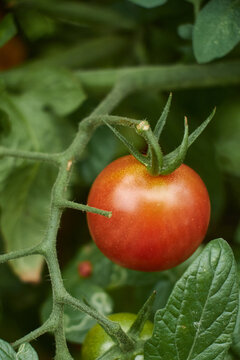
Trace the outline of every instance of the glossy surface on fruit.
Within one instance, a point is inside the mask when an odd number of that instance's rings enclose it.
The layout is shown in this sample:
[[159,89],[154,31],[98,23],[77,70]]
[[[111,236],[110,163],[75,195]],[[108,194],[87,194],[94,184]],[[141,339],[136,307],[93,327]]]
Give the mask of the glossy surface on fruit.
[[207,190],[203,182],[197,173],[189,167],[183,164],[179,168],[169,175],[157,176],[151,176],[143,165],[136,160],[133,156],[129,155],[118,159],[110,164],[99,174],[92,186],[88,200],[88,205],[105,210],[112,211],[112,217],[108,219],[99,215],[88,213],[87,216],[90,232],[96,244],[103,253],[114,262],[120,265],[134,270],[153,271],[169,269],[184,261],[195,251],[202,241],[207,231],[210,215],[210,203]]
[[[95,325],[88,333],[83,344],[82,351],[82,355],[81,360],[95,360],[101,355],[105,353],[114,343],[111,338],[107,335],[100,325]],[[108,318],[114,321],[119,322],[122,328],[125,332],[129,329],[135,320],[137,315],[130,313],[118,313],[109,316]],[[153,329],[153,325],[149,320],[145,324],[140,337],[143,340],[147,340],[152,334]]]

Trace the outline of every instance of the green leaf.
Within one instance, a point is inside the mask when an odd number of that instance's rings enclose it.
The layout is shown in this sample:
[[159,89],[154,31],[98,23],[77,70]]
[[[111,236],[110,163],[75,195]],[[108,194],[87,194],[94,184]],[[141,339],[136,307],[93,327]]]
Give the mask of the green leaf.
[[240,40],[240,0],[210,0],[200,12],[194,27],[193,38],[193,47],[196,58],[199,63],[205,63],[214,59],[222,57],[231,51],[237,44]]
[[163,175],[170,174],[182,164],[185,158],[187,152],[188,146],[188,127],[187,120],[185,117],[184,127],[185,125],[184,134],[181,145],[177,148],[178,150],[177,155],[175,151],[169,154],[164,157],[163,166],[161,170],[161,174]]
[[[67,288],[70,293],[75,297],[84,302],[84,299],[94,308],[101,313],[105,315],[109,315],[113,310],[113,304],[111,299],[109,295],[101,288],[90,281],[86,280],[83,283],[79,277],[79,282]],[[82,343],[84,339],[87,332],[95,325],[96,321],[85,313],[81,312],[78,312],[70,307],[66,307],[65,310],[64,320],[65,322],[65,332],[67,340],[78,344]],[[42,311],[42,318],[44,322],[50,314],[52,307],[52,300],[50,296],[47,301],[44,305]]]
[[105,121],[104,121],[105,123],[115,135],[127,148],[132,155],[140,162],[146,166],[148,165],[148,161],[147,157],[141,154],[122,134],[112,126]]
[[212,119],[215,113],[215,108],[212,113],[209,116],[193,133],[188,136],[188,127],[185,121],[185,127],[184,136],[181,145],[178,147],[173,151],[165,156],[164,155],[163,166],[161,172],[161,174],[168,174],[175,170],[178,166],[179,167],[184,160],[187,150],[194,142],[200,135],[204,130]]
[[[68,289],[76,287],[83,282],[90,279],[92,283],[101,287],[106,288],[109,284],[112,272],[113,263],[102,254],[95,245],[96,244],[92,243],[81,247],[74,258],[69,262],[68,266],[64,269],[63,273],[63,277],[65,280],[65,285]],[[92,273],[90,278],[85,279],[80,277],[78,271],[78,264],[84,261],[89,261],[92,265]]]
[[170,109],[172,98],[172,93],[170,93],[166,104],[162,113],[158,121],[157,122],[153,132],[158,141],[159,140],[163,129],[166,123],[167,117]]
[[153,306],[156,296],[156,292],[154,291],[147,300],[138,313],[136,319],[128,331],[128,333],[131,337],[135,337],[137,339],[141,333],[142,330],[146,322],[149,318],[151,314]]
[[12,14],[7,14],[0,22],[0,47],[1,47],[11,39],[17,32],[17,30],[15,24],[14,19]]
[[17,17],[18,22],[20,23],[21,29],[24,33],[25,36],[31,41],[35,41],[39,39],[53,34],[56,29],[56,25],[53,20],[39,12],[35,10],[26,8],[21,8],[21,6],[18,10]]
[[4,341],[0,339],[0,359],[3,360],[16,360],[16,354],[11,345]]
[[231,348],[235,355],[238,355],[236,356],[240,357],[240,292],[239,295],[239,309],[236,324],[233,334],[232,341],[233,339],[232,343]]
[[229,245],[223,239],[216,239],[209,243],[199,257],[195,260],[182,277],[176,284],[174,289],[165,308],[157,312],[155,318],[155,324],[153,336],[146,344],[145,349],[145,360],[151,360],[156,359],[163,360],[171,358],[173,360],[206,360],[224,359],[232,340],[231,339],[235,324],[238,307],[238,283],[236,266],[232,251]]
[[25,343],[20,346],[18,350],[16,359],[19,360],[37,360],[39,359],[37,354],[33,347],[28,343]]
[[166,3],[168,1],[166,0],[128,0],[131,1],[133,3],[145,8],[152,8],[160,6]]
[[49,106],[58,116],[66,116],[82,104],[86,97],[80,82],[71,72],[65,69],[50,67],[40,67],[38,65],[25,74],[24,78],[21,82],[21,89],[28,92],[31,88],[31,93],[37,98],[46,106]]
[[202,133],[213,118],[215,114],[216,110],[216,108],[214,108],[212,112],[202,124],[192,133],[190,135],[188,139],[188,147],[190,147],[201,134]]
[[[82,91],[78,82],[67,72],[56,69],[49,79],[45,79],[50,70],[45,69],[37,75],[28,74],[22,84],[22,90],[20,94],[11,95],[5,92],[0,93],[0,110],[4,121],[10,121],[10,131],[7,136],[2,138],[1,145],[6,147],[24,150],[51,152],[63,151],[71,142],[73,134],[73,128],[69,120],[56,115],[65,115],[76,109],[80,104]],[[32,246],[42,240],[48,219],[50,192],[56,174],[54,169],[41,168],[23,160],[7,157],[0,159],[0,203],[2,211],[1,225],[7,251]],[[43,260],[39,257],[25,257],[11,263],[16,273],[23,279],[37,282],[39,278]],[[44,85],[48,88],[49,92],[44,91]],[[46,110],[50,107],[52,111]]]
[[[26,74],[26,82],[21,83],[25,91],[18,95],[11,95],[5,92],[0,93],[0,109],[9,118],[11,130],[6,138],[1,139],[1,146],[23,150],[50,152],[57,152],[65,149],[72,139],[73,133],[73,129],[70,122],[57,116],[46,110],[46,106],[51,104],[53,108],[55,99],[54,90],[48,92],[49,100],[42,91],[42,97],[39,91],[39,87],[43,89],[43,85],[28,82],[31,76]],[[17,160],[8,157],[0,159],[0,191],[5,185],[5,180],[11,172],[14,167],[21,166],[24,162],[21,160]],[[64,103],[65,93],[64,88],[63,90],[61,101]],[[66,84],[71,89],[71,77]],[[75,101],[72,110],[75,109],[76,102]],[[61,77],[61,71],[58,76]],[[69,111],[71,109],[67,106]]]
[[[68,289],[78,285],[82,282],[90,281],[93,283],[106,289],[113,289],[120,288],[124,286],[137,286],[137,287],[149,285],[150,286],[155,284],[162,279],[171,279],[173,284],[182,274],[188,266],[198,254],[200,250],[197,250],[188,260],[176,267],[170,270],[162,272],[155,272],[151,273],[147,272],[141,272],[127,269],[115,264],[104,256],[93,242],[80,248],[75,257],[70,262],[63,272],[63,277],[65,280],[65,284]],[[78,268],[78,264],[83,261],[90,261],[92,265],[92,276],[86,279],[80,278],[77,270]]]
[[[6,251],[18,250],[36,245],[43,239],[45,229],[48,221],[50,201],[51,188],[54,182],[56,171],[46,165],[33,164],[15,169],[7,180],[7,185],[1,196],[0,203],[2,211],[1,222],[1,228],[6,246]],[[18,275],[23,281],[28,281],[35,282],[39,281],[43,260],[41,256],[32,256],[14,260],[11,264]]]

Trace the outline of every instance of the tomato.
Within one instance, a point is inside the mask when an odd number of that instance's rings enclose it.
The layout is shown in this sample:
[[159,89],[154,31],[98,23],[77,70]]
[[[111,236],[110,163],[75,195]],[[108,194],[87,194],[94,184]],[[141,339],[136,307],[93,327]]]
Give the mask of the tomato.
[[144,271],[156,271],[169,269],[184,261],[195,251],[202,241],[207,231],[210,215],[210,204],[208,192],[202,180],[194,170],[184,164],[169,175],[151,176],[143,165],[132,156],[128,155],[118,159],[107,166],[98,176],[93,184],[89,194],[88,205],[105,210],[112,211],[112,217],[108,219],[100,215],[90,213],[86,214],[91,235],[96,244],[105,255],[114,262],[126,268]]
[[7,43],[2,47],[0,49],[0,70],[5,70],[10,69],[19,65],[25,60],[26,56],[26,49],[23,43],[20,38],[16,37],[14,37]]
[[80,277],[85,278],[90,277],[92,275],[93,269],[92,263],[89,261],[83,261],[78,264],[78,272]]
[[[101,355],[105,353],[110,347],[114,345],[113,341],[106,333],[101,326],[97,324],[89,331],[84,341],[82,349],[82,355],[81,360],[95,360]],[[116,314],[111,314],[108,318],[119,323],[125,332],[129,329],[135,320],[137,316],[131,313],[118,313]],[[153,330],[153,324],[149,321],[147,321],[144,326],[142,331],[140,335],[140,339],[145,340],[151,337]],[[133,359],[135,359],[135,355]]]
[[[4,46],[0,47],[0,71],[10,69],[15,67],[23,63],[26,58],[27,54],[27,51],[25,46],[20,37],[16,36],[15,36],[7,42]],[[4,16],[4,12],[0,5],[0,21]]]

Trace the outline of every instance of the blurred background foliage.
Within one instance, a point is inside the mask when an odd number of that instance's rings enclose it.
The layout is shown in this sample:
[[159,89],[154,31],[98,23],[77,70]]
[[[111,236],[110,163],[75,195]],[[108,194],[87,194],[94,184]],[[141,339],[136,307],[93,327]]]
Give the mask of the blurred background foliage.
[[[103,0],[99,1],[27,0],[11,0],[0,2],[0,137],[1,145],[28,150],[56,152],[63,150],[72,140],[79,121],[90,113],[107,92],[117,73],[106,70],[153,65],[158,66],[185,65],[211,62],[212,66],[217,62],[240,61],[240,5],[233,1],[169,0]],[[164,152],[168,152],[180,142],[183,130],[183,116],[187,115],[191,132],[201,123],[216,105],[217,111],[213,121],[190,150],[185,162],[198,172],[206,184],[211,198],[212,214],[210,226],[205,242],[222,236],[233,246],[238,263],[240,258],[239,250],[240,238],[240,125],[239,78],[222,86],[202,87],[201,82],[193,89],[173,90],[173,102],[168,121],[161,140]],[[191,260],[174,269],[160,273],[140,273],[120,268],[104,257],[93,245],[87,228],[85,215],[72,210],[66,210],[62,219],[58,243],[58,253],[66,286],[73,295],[83,297],[105,314],[121,311],[136,312],[154,288],[159,292],[156,308],[164,306],[175,283]],[[50,167],[30,164],[22,160],[3,158],[0,165],[1,252],[17,249],[36,243],[43,235],[47,221],[51,187],[56,174]],[[11,268],[7,265],[0,265],[0,338],[10,342],[34,329],[47,315],[51,305],[48,275],[41,258],[31,258],[26,261],[15,261]],[[69,196],[76,201],[86,204],[89,188],[97,175],[107,164],[116,158],[127,153],[123,146],[105,126],[96,131],[87,148],[83,159],[77,166],[73,175]],[[137,91],[124,100],[113,113],[139,119],[147,119],[154,126],[168,97],[168,91]],[[73,354],[79,359],[80,344],[94,321],[82,314],[66,308],[66,332]],[[47,334],[34,344],[42,360],[50,360],[53,356],[54,348],[51,336]],[[88,278],[82,278],[78,271],[78,264],[86,260],[92,263],[93,271]],[[125,128],[122,132],[144,152],[145,144],[135,133]],[[84,86],[80,79],[92,69],[103,70],[92,79],[90,87]],[[228,11],[227,1],[231,3],[233,11]],[[103,77],[105,86],[99,86]]]

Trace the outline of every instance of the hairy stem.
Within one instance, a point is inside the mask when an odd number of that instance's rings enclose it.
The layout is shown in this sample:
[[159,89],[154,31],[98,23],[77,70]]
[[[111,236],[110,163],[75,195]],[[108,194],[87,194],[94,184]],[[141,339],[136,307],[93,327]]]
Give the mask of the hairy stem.
[[58,322],[55,333],[56,351],[55,360],[73,360],[72,356],[71,356],[67,346],[65,334],[64,325],[64,304],[59,304],[58,307],[58,311],[59,315]]
[[58,202],[58,205],[63,208],[69,208],[78,210],[83,211],[89,212],[107,217],[107,218],[111,218],[112,214],[111,211],[107,211],[99,209],[86,205],[76,203],[72,201],[64,200]]
[[30,342],[37,339],[39,337],[48,332],[51,332],[55,330],[55,318],[53,312],[44,324],[43,324],[38,328],[34,330],[28,334],[14,342],[12,345],[14,348],[18,348],[21,345],[25,343]]
[[0,147],[0,157],[4,157],[3,156],[7,157],[22,158],[22,159],[38,161],[47,162],[58,164],[59,160],[60,154],[53,154],[37,152],[25,151],[21,151],[19,150],[2,147]]
[[69,294],[66,294],[63,300],[64,303],[69,305],[81,311],[85,312],[92,317],[97,320],[97,321],[104,329],[108,334],[119,346],[123,351],[123,352],[127,352],[133,349],[134,347],[134,341],[124,332],[119,324],[106,318],[94,309],[82,303],[77,299],[73,297]]
[[38,245],[27,249],[23,249],[15,251],[10,252],[6,254],[0,255],[0,264],[3,263],[8,262],[6,261],[17,259],[23,257],[38,254],[42,253],[41,252],[41,245]]
[[80,79],[84,87],[91,91],[111,89],[120,80],[128,84],[128,88],[131,88],[131,91],[151,89],[173,91],[171,90],[183,89],[200,88],[220,86],[235,85],[240,84],[240,61],[230,61],[204,65],[189,65],[151,66],[133,68],[101,70],[77,71],[76,74]]
[[116,11],[103,6],[104,5],[99,6],[91,4],[74,2],[75,1],[61,1],[61,3],[55,0],[50,1],[46,0],[35,1],[31,0],[22,0],[17,2],[15,6],[21,6],[25,5],[29,8],[33,7],[34,8],[48,15],[48,16],[66,21],[74,21],[74,23],[85,24],[90,24],[92,23],[106,26],[107,25],[117,28],[129,29],[133,28],[135,24],[132,20],[127,17],[122,15]]

